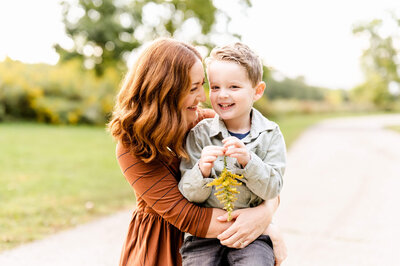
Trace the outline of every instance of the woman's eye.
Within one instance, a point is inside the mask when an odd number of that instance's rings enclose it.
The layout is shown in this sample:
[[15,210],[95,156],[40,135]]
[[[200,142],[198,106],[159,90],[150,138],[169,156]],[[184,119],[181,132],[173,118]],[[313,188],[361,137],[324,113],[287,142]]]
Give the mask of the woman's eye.
[[193,92],[197,90],[197,87],[193,87],[190,91]]

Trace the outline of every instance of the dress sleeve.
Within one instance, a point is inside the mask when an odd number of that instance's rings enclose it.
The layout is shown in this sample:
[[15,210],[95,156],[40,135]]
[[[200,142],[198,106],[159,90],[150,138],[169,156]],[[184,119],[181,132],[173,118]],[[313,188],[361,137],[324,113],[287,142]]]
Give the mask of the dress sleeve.
[[201,237],[205,237],[211,220],[212,213],[212,209],[197,206],[185,199],[178,189],[178,182],[171,171],[161,161],[154,161],[149,163],[145,163],[140,159],[130,153],[119,143],[116,150],[117,159],[122,172],[138,196],[145,201],[147,205],[164,219],[176,227],[181,231],[188,232],[193,235]]

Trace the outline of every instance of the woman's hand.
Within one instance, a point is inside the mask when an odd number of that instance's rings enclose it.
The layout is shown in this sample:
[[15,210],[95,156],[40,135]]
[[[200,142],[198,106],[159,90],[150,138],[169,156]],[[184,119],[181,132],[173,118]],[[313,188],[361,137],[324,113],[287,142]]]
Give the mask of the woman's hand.
[[287,255],[287,248],[283,238],[283,236],[279,228],[276,224],[271,223],[268,227],[265,233],[269,236],[273,244],[273,250],[275,257],[275,265],[278,266],[286,259]]
[[[234,223],[226,230],[222,233],[217,236],[223,246],[224,245],[233,248],[241,248],[245,247],[266,231],[271,221],[273,215],[279,203],[278,197],[271,200],[266,201],[260,205],[256,207],[252,208],[248,208],[236,210],[232,212],[232,218],[235,219]],[[220,221],[226,221],[228,216],[226,214],[217,218]]]

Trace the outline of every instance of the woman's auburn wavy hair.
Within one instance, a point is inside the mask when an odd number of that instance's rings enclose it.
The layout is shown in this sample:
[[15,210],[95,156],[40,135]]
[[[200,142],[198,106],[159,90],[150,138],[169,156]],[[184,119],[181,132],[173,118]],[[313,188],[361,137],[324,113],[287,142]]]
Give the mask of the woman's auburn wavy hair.
[[183,159],[188,157],[183,147],[186,134],[189,127],[186,118],[183,103],[191,88],[190,70],[197,60],[202,60],[201,56],[195,48],[185,43],[171,39],[163,38],[155,41],[143,51],[127,75],[118,95],[111,120],[108,125],[109,130],[114,138],[121,143],[124,147],[147,163],[157,158],[166,161],[171,161],[175,154]]

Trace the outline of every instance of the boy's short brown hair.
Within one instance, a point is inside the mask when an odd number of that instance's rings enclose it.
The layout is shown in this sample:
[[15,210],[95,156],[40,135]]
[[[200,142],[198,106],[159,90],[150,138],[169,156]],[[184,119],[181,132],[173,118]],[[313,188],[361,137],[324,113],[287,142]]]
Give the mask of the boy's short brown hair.
[[221,47],[217,47],[212,50],[209,57],[205,61],[208,66],[213,60],[227,61],[231,61],[238,64],[242,66],[246,69],[247,75],[253,86],[255,86],[262,81],[263,69],[261,61],[259,57],[246,45],[239,42]]

